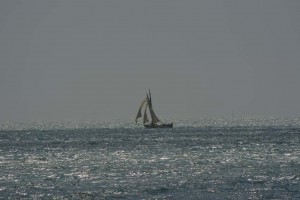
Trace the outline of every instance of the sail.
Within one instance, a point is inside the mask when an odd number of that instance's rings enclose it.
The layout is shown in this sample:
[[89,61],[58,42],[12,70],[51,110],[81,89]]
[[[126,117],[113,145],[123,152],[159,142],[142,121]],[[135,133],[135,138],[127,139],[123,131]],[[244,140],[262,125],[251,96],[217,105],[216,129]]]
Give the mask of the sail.
[[138,118],[139,119],[141,117],[142,117],[141,111],[144,105],[147,101],[147,98],[145,98],[142,102],[139,109],[135,119],[136,123]]
[[160,121],[157,116],[156,116],[154,112],[151,103],[149,106],[150,113],[152,120],[151,124],[156,124],[157,122],[161,122]]
[[146,110],[147,112],[147,107],[149,107],[149,104],[146,104],[145,111],[144,110],[144,115],[143,124],[150,122],[149,121],[147,114]]
[[149,89],[149,93],[147,95],[146,99],[148,100],[149,108],[150,113],[152,120],[151,124],[156,124],[157,122],[161,122],[160,121],[156,115],[155,114],[153,110],[152,104],[152,100],[150,91]]

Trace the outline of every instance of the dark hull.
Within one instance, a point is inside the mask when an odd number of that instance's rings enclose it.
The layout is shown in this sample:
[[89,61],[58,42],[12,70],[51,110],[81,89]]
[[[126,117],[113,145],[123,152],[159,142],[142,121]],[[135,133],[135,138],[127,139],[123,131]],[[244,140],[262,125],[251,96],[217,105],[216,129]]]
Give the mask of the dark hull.
[[164,124],[156,125],[158,124],[150,125],[144,125],[145,128],[173,128],[173,123],[169,123],[171,124]]

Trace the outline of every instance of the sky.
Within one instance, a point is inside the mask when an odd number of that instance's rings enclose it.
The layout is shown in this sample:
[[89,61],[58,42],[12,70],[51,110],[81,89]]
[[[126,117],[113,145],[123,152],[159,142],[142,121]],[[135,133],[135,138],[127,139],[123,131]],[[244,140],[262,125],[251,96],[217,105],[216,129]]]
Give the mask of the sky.
[[94,120],[103,121],[119,119],[130,120],[134,118],[147,90],[151,89],[154,109],[159,118],[165,119],[170,118],[179,119],[204,117],[245,116],[299,116],[300,110],[300,25],[300,2],[296,0],[285,1],[279,0],[227,0],[189,0],[185,1],[177,0],[103,0],[99,1],[59,0],[18,0],[1,0],[0,5],[0,121],[15,120],[20,121],[43,120],[55,121],[64,120]]

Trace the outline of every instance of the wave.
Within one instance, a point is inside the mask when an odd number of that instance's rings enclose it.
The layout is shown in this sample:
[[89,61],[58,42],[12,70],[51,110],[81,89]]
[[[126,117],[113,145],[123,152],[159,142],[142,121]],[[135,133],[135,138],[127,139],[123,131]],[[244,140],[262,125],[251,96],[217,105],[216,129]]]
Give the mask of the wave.
[[[174,122],[174,128],[203,128],[212,127],[216,128],[233,127],[283,127],[293,127],[300,128],[300,118],[295,118],[267,117],[249,117],[237,118],[231,117],[233,118],[209,118],[187,119],[166,119],[161,121]],[[0,122],[0,130],[52,130],[59,129],[57,130],[66,129],[81,129],[104,128],[124,128],[128,129],[143,128],[143,126],[140,122],[136,124],[133,120],[122,120],[102,121],[88,120],[74,121],[70,120],[54,121],[40,121],[4,121]]]

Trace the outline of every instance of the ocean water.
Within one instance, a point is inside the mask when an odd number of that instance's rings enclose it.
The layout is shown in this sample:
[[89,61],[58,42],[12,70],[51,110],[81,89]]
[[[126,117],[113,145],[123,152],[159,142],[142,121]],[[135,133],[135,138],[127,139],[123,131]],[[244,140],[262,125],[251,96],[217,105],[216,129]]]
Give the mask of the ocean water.
[[300,119],[274,119],[230,119],[198,120],[175,121],[174,129],[147,129],[129,122],[91,122],[75,123],[71,122],[49,123],[42,122],[24,123],[3,122],[0,126],[0,199],[300,199]]

